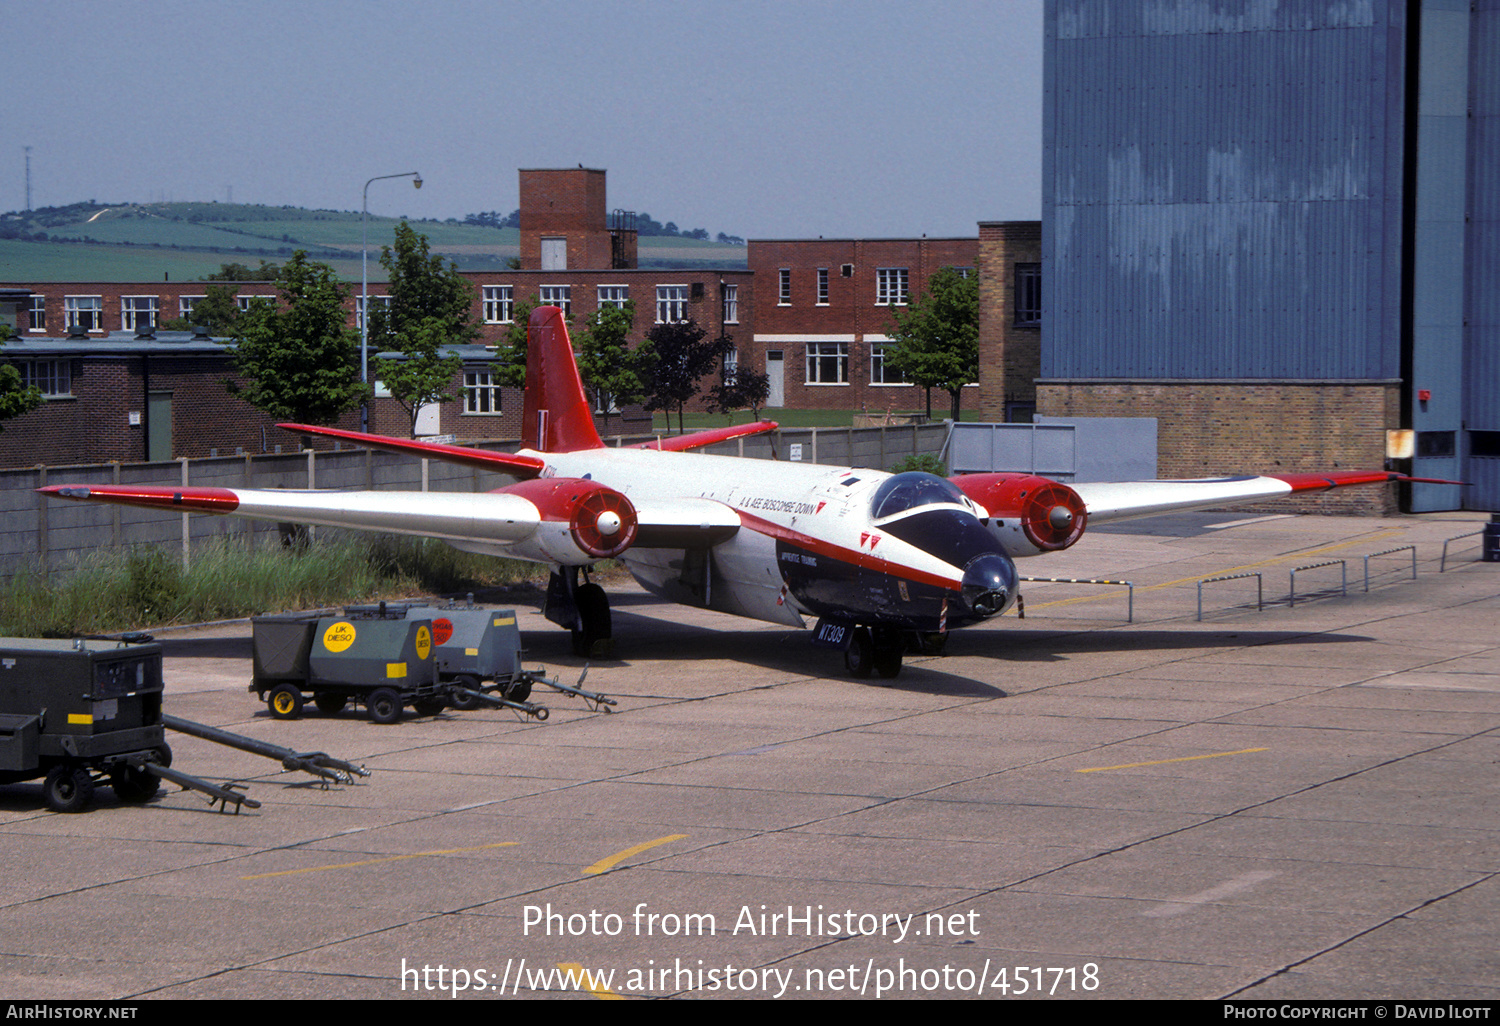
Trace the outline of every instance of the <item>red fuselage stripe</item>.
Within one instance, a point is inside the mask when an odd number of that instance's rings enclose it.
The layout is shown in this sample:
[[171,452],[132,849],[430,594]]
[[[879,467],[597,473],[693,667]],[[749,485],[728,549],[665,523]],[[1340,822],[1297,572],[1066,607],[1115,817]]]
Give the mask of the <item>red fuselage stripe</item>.
[[800,547],[825,557],[873,571],[952,591],[960,591],[961,582],[891,562],[872,555],[843,547],[802,533],[742,511],[736,511],[745,527],[756,532]]

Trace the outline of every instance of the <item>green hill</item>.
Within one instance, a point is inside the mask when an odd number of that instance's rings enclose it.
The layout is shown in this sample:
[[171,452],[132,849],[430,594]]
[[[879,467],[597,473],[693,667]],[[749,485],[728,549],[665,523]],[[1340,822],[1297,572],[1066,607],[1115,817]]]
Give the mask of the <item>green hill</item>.
[[[276,263],[302,248],[313,258],[330,263],[349,281],[360,277],[361,215],[356,212],[205,202],[138,204],[101,204],[90,202],[0,215],[0,279],[19,281],[153,280],[165,274],[175,281],[201,278],[228,261],[253,264],[262,258]],[[504,269],[519,253],[518,231],[450,221],[415,220],[410,223],[430,240],[432,250],[455,262],[463,270]],[[745,265],[745,247],[676,237],[646,237],[639,239],[639,260],[642,267],[729,267]],[[368,220],[371,278],[384,278],[378,262],[379,247],[390,242],[398,219],[372,216]]]

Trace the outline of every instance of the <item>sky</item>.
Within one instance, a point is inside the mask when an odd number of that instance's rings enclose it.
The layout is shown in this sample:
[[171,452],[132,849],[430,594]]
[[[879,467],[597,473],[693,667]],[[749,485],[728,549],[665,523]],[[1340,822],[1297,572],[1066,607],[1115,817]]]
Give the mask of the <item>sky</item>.
[[373,176],[419,171],[425,183],[419,192],[403,180],[377,181],[368,189],[371,214],[442,219],[517,207],[517,169],[578,166],[607,169],[608,204],[693,228],[754,238],[973,236],[978,221],[1040,219],[1042,0],[429,0],[419,3],[378,0],[0,0],[0,19],[9,40],[0,127],[0,211],[24,209],[28,145],[34,208],[79,202],[227,201],[359,211],[364,183]]

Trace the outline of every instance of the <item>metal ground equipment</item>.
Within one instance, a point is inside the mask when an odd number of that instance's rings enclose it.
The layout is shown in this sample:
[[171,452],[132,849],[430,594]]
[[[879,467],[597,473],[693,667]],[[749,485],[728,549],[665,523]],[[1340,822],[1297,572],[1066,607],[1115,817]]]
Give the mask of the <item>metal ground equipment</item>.
[[445,690],[438,685],[430,619],[363,619],[305,614],[284,614],[253,617],[253,678],[249,689],[267,703],[274,718],[293,719],[300,715],[307,696],[326,715],[336,714],[350,703],[364,704],[375,723],[395,723],[409,704],[419,715],[432,715],[446,707]]
[[572,687],[547,677],[542,669],[526,670],[522,664],[523,649],[515,609],[490,609],[473,606],[472,599],[464,606],[453,603],[436,608],[415,604],[387,604],[345,607],[349,616],[377,616],[431,619],[439,683],[447,687],[448,702],[456,709],[472,709],[483,703],[508,708],[543,720],[548,716],[545,707],[527,701],[535,684],[544,684],[556,691],[586,700],[595,710],[616,705],[615,701],[597,693],[581,690],[582,678]]
[[57,812],[77,812],[89,807],[98,785],[107,782],[123,803],[143,803],[156,795],[161,778],[205,793],[223,806],[260,805],[232,788],[236,785],[216,785],[171,768],[172,755],[163,731],[161,645],[150,641],[0,639],[0,784],[42,778],[47,805]]

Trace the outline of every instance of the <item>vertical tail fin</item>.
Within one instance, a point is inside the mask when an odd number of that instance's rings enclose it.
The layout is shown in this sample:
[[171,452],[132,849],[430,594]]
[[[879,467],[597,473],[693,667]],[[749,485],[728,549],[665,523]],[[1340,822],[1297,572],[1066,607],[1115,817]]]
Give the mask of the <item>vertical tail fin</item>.
[[554,306],[538,306],[531,314],[528,326],[528,353],[522,430],[524,446],[542,452],[565,452],[604,447],[594,426],[591,408],[583,389],[561,309]]

